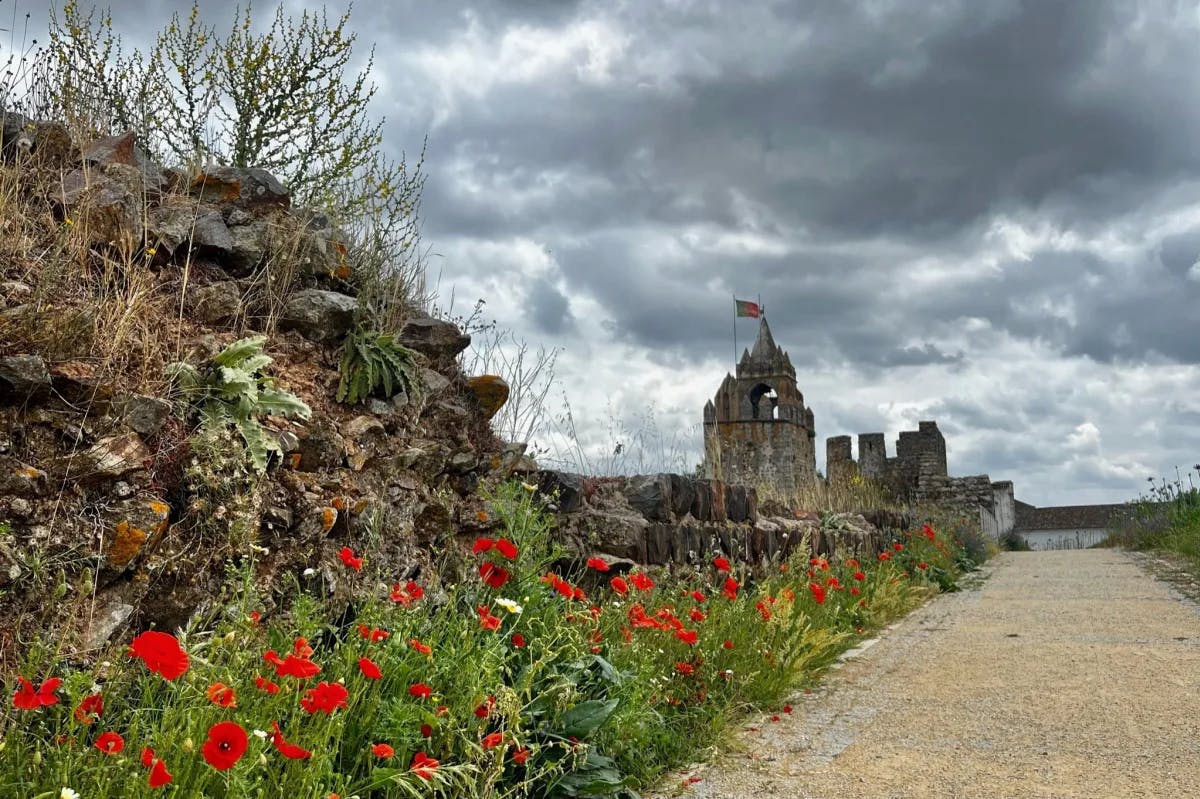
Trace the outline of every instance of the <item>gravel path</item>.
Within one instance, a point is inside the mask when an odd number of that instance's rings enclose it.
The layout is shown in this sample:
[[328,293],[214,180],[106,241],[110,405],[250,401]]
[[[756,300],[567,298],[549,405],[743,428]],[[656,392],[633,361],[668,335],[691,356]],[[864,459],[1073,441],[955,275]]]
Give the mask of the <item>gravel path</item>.
[[984,580],[960,593],[941,596],[901,621],[827,677],[819,690],[792,699],[793,714],[752,720],[714,762],[673,776],[659,796],[693,796],[708,799],[879,799],[1059,797],[1200,797],[1200,608],[1140,567],[1133,555],[1111,550],[1004,553],[987,565]]

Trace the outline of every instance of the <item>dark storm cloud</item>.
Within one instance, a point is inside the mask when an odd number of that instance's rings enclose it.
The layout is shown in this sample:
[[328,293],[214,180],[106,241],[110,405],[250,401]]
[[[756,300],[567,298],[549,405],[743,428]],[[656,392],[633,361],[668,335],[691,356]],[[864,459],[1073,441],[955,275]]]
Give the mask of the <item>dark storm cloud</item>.
[[[822,409],[821,433],[896,428],[918,413],[942,420],[960,469],[1012,476],[1021,469],[1066,486],[1117,485],[1139,457],[1175,457],[1196,443],[1196,370],[1200,360],[1200,118],[1200,28],[1194,4],[1155,0],[949,0],[937,3],[625,3],[519,0],[485,3],[359,0],[351,18],[363,47],[376,42],[377,112],[387,115],[386,147],[413,154],[428,133],[423,229],[448,282],[511,293],[488,304],[520,333],[588,353],[577,368],[589,396],[626,389],[632,358],[675,381],[732,358],[732,297],[763,298],[777,339],[791,354],[810,402]],[[144,41],[186,1],[114,2],[114,23]],[[232,20],[234,2],[203,2],[205,18],[223,28]],[[1063,449],[1075,434],[1097,446],[1068,457]],[[752,344],[753,322],[738,326],[738,348]],[[690,400],[699,408],[721,377]]]

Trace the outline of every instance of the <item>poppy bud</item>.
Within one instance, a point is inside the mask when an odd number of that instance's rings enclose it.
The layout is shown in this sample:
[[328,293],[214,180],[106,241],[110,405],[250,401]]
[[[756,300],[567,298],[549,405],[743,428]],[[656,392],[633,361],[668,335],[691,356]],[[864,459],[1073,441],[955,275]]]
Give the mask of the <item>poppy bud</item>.
[[183,741],[182,747],[183,751],[187,753],[192,753],[194,750],[194,743],[192,738],[190,736]]

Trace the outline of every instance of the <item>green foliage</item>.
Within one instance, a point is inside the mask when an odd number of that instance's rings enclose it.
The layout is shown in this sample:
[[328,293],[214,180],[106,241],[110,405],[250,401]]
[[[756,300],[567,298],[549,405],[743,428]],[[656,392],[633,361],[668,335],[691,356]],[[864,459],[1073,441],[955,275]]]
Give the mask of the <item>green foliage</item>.
[[[326,797],[332,793],[369,799],[417,796],[560,797],[626,797],[711,744],[744,708],[777,708],[799,681],[810,681],[856,639],[913,607],[934,590],[925,570],[905,571],[904,554],[885,560],[828,562],[799,547],[790,560],[752,574],[739,565],[726,575],[705,557],[674,575],[654,574],[655,583],[611,584],[612,574],[569,564],[532,492],[518,483],[504,486],[489,500],[491,529],[472,555],[450,546],[438,570],[442,583],[422,587],[372,570],[369,550],[361,575],[331,557],[317,571],[354,590],[353,617],[322,603],[327,586],[297,583],[272,618],[256,619],[250,613],[264,610],[248,565],[239,593],[213,598],[213,615],[190,626],[178,638],[191,659],[188,672],[169,684],[138,661],[113,653],[91,669],[65,671],[50,647],[32,641],[19,673],[37,685],[51,676],[64,678],[56,705],[0,715],[0,795],[35,796],[69,787],[83,796],[154,797],[135,755],[147,746],[168,765],[179,795]],[[229,771],[217,772],[204,761],[199,746],[217,721],[233,721],[248,731],[280,728],[285,740],[312,753],[307,759],[287,760],[270,741],[250,735],[248,752]],[[954,546],[944,537],[915,534],[901,545],[923,564],[953,572]],[[303,712],[297,700],[319,681],[345,686],[347,705],[329,714]],[[102,682],[104,722],[88,726],[75,721],[72,710]],[[275,673],[270,664],[290,655],[306,656],[321,670],[309,680]],[[120,732],[132,757],[109,758],[94,751],[95,737],[105,729]],[[217,708],[205,694],[218,681],[236,692],[236,707]],[[479,578],[483,564],[506,569],[500,586],[486,586]],[[427,781],[411,767],[418,753],[439,762]],[[281,691],[268,694],[255,683],[259,674],[280,684]],[[395,749],[391,757],[371,753],[380,742]],[[376,680],[363,667],[363,657],[380,671]]]
[[235,341],[213,358],[208,366],[201,369],[182,361],[168,365],[167,370],[176,387],[179,397],[197,411],[203,427],[209,430],[220,430],[232,424],[243,439],[253,470],[261,474],[265,472],[270,453],[280,453],[278,442],[263,430],[258,418],[269,414],[308,420],[312,411],[305,403],[289,392],[276,388],[272,379],[259,373],[273,362],[262,350],[267,336],[253,336]]
[[1192,563],[1195,570],[1200,571],[1200,488],[1193,476],[1200,478],[1200,463],[1181,474],[1177,468],[1174,482],[1164,478],[1156,482],[1153,478],[1149,480],[1151,488],[1136,501],[1129,503],[1123,514],[1113,521],[1107,543],[1143,550],[1156,549],[1181,555]]
[[415,395],[421,384],[417,370],[418,353],[395,342],[393,336],[359,329],[351,333],[344,342],[339,367],[339,382],[335,397],[336,401],[351,404],[361,403],[371,396],[391,397],[402,392]]

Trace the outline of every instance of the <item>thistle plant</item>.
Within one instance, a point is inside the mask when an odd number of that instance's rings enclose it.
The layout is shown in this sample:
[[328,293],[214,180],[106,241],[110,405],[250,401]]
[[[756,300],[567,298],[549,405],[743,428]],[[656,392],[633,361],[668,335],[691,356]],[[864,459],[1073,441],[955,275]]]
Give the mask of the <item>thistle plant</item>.
[[351,333],[344,342],[339,366],[340,380],[335,396],[336,401],[351,404],[362,402],[372,396],[391,397],[402,392],[412,394],[419,390],[420,380],[416,370],[417,353],[395,342],[394,337],[360,329]]
[[271,453],[282,454],[279,443],[262,428],[258,418],[268,415],[275,415],[306,420],[311,416],[311,409],[294,394],[275,387],[274,380],[260,373],[274,360],[262,352],[266,336],[254,336],[235,341],[212,359],[209,365],[201,369],[185,362],[176,362],[168,365],[167,370],[176,387],[178,397],[199,413],[201,427],[212,430],[234,425],[246,445],[247,454],[255,471],[264,474]]

